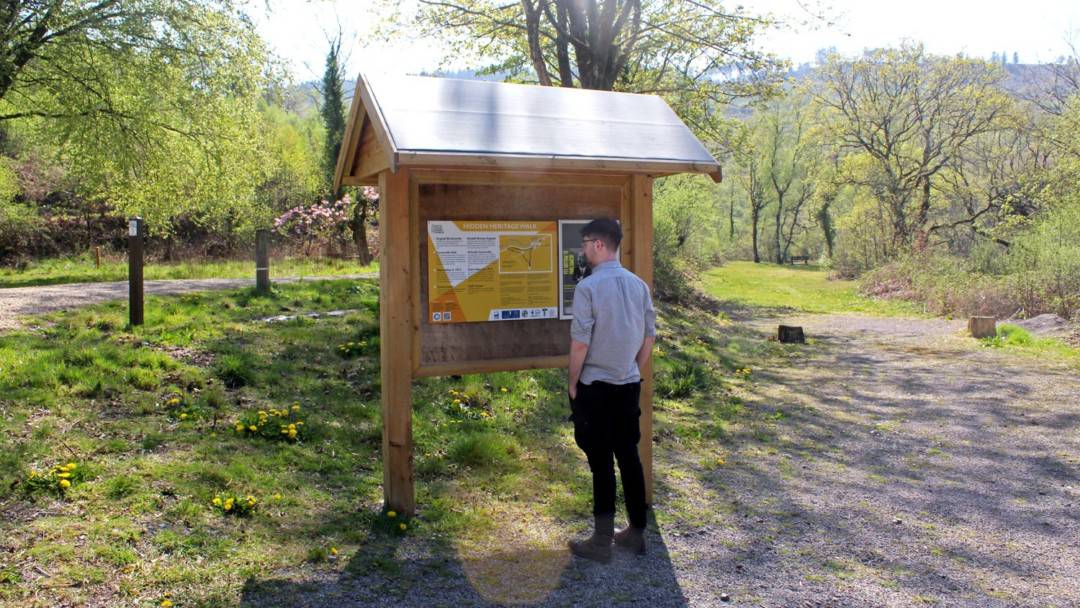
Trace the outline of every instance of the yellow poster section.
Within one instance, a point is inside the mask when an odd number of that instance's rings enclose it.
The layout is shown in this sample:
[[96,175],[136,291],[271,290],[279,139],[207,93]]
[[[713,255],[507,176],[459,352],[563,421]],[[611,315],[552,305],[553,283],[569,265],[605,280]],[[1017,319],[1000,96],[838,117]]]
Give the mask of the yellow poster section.
[[[429,221],[428,256],[428,323],[449,323],[558,318],[558,267],[556,261],[557,222],[485,221]],[[453,276],[460,281],[454,286]]]

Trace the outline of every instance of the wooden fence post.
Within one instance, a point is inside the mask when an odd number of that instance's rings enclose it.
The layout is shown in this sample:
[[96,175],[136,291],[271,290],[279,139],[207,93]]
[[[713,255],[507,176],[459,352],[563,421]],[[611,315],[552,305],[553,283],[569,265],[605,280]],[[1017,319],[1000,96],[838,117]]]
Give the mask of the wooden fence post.
[[130,219],[129,223],[128,246],[129,272],[129,322],[131,326],[143,325],[144,320],[144,296],[143,271],[144,239],[145,229],[143,219],[137,216]]
[[256,292],[261,295],[265,295],[269,293],[271,288],[269,269],[269,230],[265,229],[258,229],[256,233],[255,264],[256,264]]

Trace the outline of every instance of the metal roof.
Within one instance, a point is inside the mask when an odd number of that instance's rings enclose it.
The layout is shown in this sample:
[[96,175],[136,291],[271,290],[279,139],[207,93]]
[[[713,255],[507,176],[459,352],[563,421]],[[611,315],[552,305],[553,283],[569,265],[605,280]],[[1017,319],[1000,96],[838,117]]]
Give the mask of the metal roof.
[[[388,155],[391,169],[399,165],[483,165],[528,167],[559,167],[651,173],[698,172],[719,176],[720,165],[666,103],[658,96],[588,90],[414,76],[360,75],[352,116],[357,116],[356,104],[361,103]],[[348,130],[341,154],[350,146],[359,146],[359,128]]]

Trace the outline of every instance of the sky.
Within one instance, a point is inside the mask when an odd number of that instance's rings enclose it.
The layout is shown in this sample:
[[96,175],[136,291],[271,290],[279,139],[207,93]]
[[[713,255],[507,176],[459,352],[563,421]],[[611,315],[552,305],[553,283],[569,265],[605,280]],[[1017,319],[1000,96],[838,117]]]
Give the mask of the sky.
[[[819,49],[834,47],[842,54],[853,55],[866,48],[896,46],[905,41],[922,42],[929,52],[937,54],[962,54],[989,59],[993,53],[1006,53],[1010,61],[1015,51],[1021,63],[1049,62],[1072,53],[1070,42],[1080,50],[1080,0],[1033,0],[1005,2],[998,0],[910,0],[887,2],[860,0],[745,0],[726,4],[740,4],[755,12],[769,12],[790,26],[770,33],[761,39],[761,47],[797,64],[812,62]],[[297,81],[321,79],[329,35],[341,28],[344,33],[349,78],[361,70],[396,73],[413,73],[438,69],[444,53],[431,40],[401,40],[393,44],[377,41],[373,34],[379,23],[377,0],[257,0],[248,8],[258,30],[285,62]],[[452,61],[446,66],[454,70],[469,67]],[[825,21],[814,17],[824,13]]]

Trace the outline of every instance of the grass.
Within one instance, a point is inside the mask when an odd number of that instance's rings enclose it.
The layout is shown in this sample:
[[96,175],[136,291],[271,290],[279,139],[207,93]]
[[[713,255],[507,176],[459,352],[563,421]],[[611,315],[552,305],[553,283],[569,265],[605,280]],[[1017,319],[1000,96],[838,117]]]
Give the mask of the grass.
[[706,291],[715,297],[742,306],[772,308],[810,313],[856,313],[883,316],[903,316],[926,317],[922,309],[911,303],[903,301],[870,299],[857,293],[855,281],[829,280],[827,272],[815,266],[796,266],[746,262],[729,262],[723,266],[706,272],[703,277],[703,285]]
[[981,339],[981,344],[989,348],[1006,349],[1027,356],[1063,362],[1080,369],[1080,349],[1053,338],[1041,338],[1034,336],[1022,327],[1007,323],[997,324],[995,336]]
[[[145,326],[128,328],[123,303],[111,303],[38,318],[35,330],[0,334],[0,532],[8,551],[0,553],[0,601],[42,605],[96,603],[159,604],[166,592],[193,605],[236,605],[248,579],[291,568],[347,568],[352,571],[398,572],[394,547],[407,536],[449,552],[484,544],[501,520],[525,512],[549,522],[585,522],[590,514],[590,478],[566,420],[564,369],[422,379],[414,382],[414,449],[420,517],[391,519],[382,509],[381,414],[379,403],[378,290],[375,280],[328,280],[282,285],[266,298],[247,290],[147,298]],[[723,466],[715,452],[778,423],[774,409],[758,413],[747,408],[738,394],[753,381],[749,364],[785,355],[785,348],[701,311],[661,306],[656,364],[656,425],[664,436],[675,438],[691,459],[713,469]],[[277,411],[303,423],[294,439],[273,430],[237,431],[236,425],[275,424]],[[29,471],[58,475],[69,462],[76,465],[73,485],[61,491],[58,477],[48,478],[46,490],[30,489]],[[346,316],[267,323],[261,319],[285,313],[348,310]],[[250,515],[236,516],[213,501],[228,496],[256,502]],[[663,517],[682,518],[676,505]]]
[[[0,557],[0,605],[160,605],[166,594],[177,606],[279,605],[311,580],[377,572],[406,589],[404,555],[428,552],[443,557],[506,552],[506,529],[518,541],[546,548],[583,529],[591,509],[589,472],[566,423],[565,370],[543,370],[418,379],[413,386],[413,448],[419,513],[411,519],[383,509],[377,282],[366,280],[327,280],[281,285],[267,298],[248,290],[147,298],[145,326],[127,328],[125,306],[120,301],[35,319],[32,330],[0,334]],[[657,522],[665,533],[764,513],[779,506],[741,504],[723,491],[722,477],[736,473],[788,480],[803,474],[793,461],[770,465],[779,452],[801,454],[788,437],[814,416],[796,403],[761,402],[755,397],[774,371],[818,346],[781,345],[721,314],[659,304],[654,403]],[[796,305],[800,310],[902,314],[903,310],[857,297],[850,284],[826,281],[823,271],[734,264],[708,274],[713,294],[752,309]],[[267,317],[332,310],[349,310],[345,316],[266,323]],[[216,497],[254,498],[253,510],[243,516],[214,503]],[[808,576],[846,577],[848,564],[818,564]],[[60,490],[58,476],[69,463],[76,463],[71,488]],[[283,418],[300,425],[294,438],[272,426]],[[30,490],[29,471],[53,475],[38,489]],[[784,278],[787,297],[773,285]]]
[[[126,281],[128,270],[125,252],[104,255],[100,268],[95,266],[94,254],[90,253],[75,256],[34,261],[24,268],[0,267],[0,288],[88,282]],[[148,262],[143,269],[145,280],[167,279],[254,278],[254,260],[237,260],[209,261],[194,261],[169,263],[161,262]],[[367,266],[359,266],[352,260],[321,257],[296,257],[271,260],[271,278],[299,276],[317,277],[364,273],[377,271],[377,263]]]

